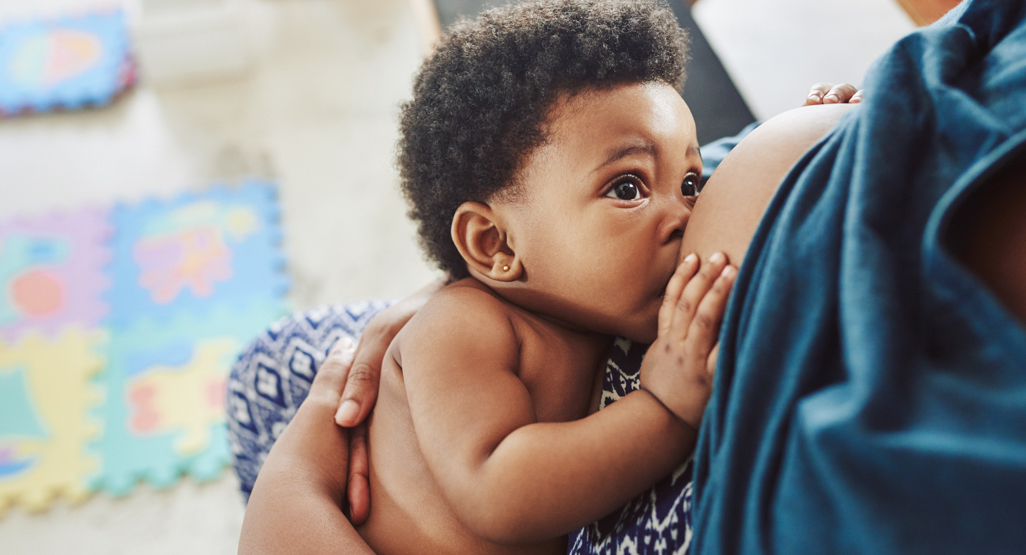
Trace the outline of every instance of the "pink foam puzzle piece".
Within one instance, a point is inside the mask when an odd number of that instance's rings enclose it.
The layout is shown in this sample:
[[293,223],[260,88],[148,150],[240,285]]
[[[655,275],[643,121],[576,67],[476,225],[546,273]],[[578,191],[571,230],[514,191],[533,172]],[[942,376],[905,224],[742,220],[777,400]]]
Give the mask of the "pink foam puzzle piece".
[[0,223],[0,339],[12,344],[29,330],[36,330],[48,337],[54,337],[63,328],[73,325],[83,329],[98,327],[109,309],[102,296],[110,281],[105,272],[105,265],[110,261],[111,251],[108,242],[111,232],[107,209],[80,209]]

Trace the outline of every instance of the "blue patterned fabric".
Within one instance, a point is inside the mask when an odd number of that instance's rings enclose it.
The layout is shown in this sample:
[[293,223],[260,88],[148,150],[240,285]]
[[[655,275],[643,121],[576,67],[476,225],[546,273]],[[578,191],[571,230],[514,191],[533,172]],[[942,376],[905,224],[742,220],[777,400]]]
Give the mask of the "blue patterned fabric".
[[227,409],[228,431],[233,463],[244,497],[248,500],[258,473],[271,447],[306,397],[317,370],[333,344],[343,335],[357,340],[370,319],[392,303],[377,301],[319,308],[296,314],[279,320],[257,338],[243,353],[232,368],[227,387]]
[[[335,341],[345,334],[357,340],[371,318],[387,306],[388,302],[372,302],[322,308],[297,314],[279,321],[255,340],[234,365],[228,384],[228,428],[234,467],[239,477],[244,496],[248,499],[260,468],[272,445],[306,397],[318,367]],[[685,554],[691,539],[690,513],[692,492],[691,481],[691,461],[617,512],[571,535],[569,553],[576,555],[664,554]],[[606,366],[600,409],[638,388],[641,362],[647,347],[619,339],[615,344]]]
[[[687,553],[691,541],[692,463],[690,459],[673,473],[621,509],[571,535],[568,551],[570,555],[639,555],[643,554],[676,555]],[[639,388],[641,361],[649,346],[617,338],[606,366],[600,403],[600,410]]]
[[969,197],[1010,160],[1026,160],[1026,4],[1021,0],[976,0],[957,8],[945,24],[918,31],[899,41],[866,75],[864,103],[847,114],[830,134],[797,163],[768,208],[740,269],[725,319],[712,398],[706,412],[695,457],[695,554],[832,554],[1026,553],[1026,331],[988,289],[951,255],[946,241],[965,235],[952,218]]

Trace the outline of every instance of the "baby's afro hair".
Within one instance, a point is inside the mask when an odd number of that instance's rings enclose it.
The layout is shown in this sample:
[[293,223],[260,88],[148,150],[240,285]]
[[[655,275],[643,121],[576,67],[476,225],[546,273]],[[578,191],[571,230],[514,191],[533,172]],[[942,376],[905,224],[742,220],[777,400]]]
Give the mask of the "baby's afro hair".
[[418,222],[421,243],[429,257],[456,280],[469,275],[466,265],[451,239],[451,222],[457,208],[466,201],[487,202],[516,183],[517,172],[528,155],[546,140],[544,122],[557,97],[629,83],[659,82],[679,87],[683,80],[688,37],[665,2],[593,0],[544,0],[523,2],[486,11],[475,19],[458,21],[442,39],[415,79],[413,100],[402,105],[398,157],[403,192],[411,206],[409,216]]

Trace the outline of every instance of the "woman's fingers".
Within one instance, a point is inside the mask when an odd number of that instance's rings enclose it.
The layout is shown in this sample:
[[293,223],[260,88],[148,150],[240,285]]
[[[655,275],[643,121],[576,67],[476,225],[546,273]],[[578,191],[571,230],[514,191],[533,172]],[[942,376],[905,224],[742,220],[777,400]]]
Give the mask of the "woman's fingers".
[[807,96],[803,106],[807,106],[825,104],[850,103],[859,103],[862,99],[862,91],[858,89],[853,85],[845,83],[836,85],[829,83],[816,83],[811,88]]
[[388,347],[394,334],[387,333],[383,330],[372,329],[371,325],[368,325],[357,348],[351,370],[349,372],[339,406],[335,418],[337,424],[346,427],[356,426],[366,418],[375,404],[379,388],[381,365]]
[[823,99],[832,88],[832,84],[828,83],[816,83],[811,87],[803,106],[817,105],[823,103]]
[[686,340],[686,352],[693,353],[695,357],[703,362],[702,366],[707,367],[707,362],[713,351],[717,341],[720,324],[722,320],[736,274],[736,269],[731,266],[725,266],[721,271],[708,291],[701,300],[689,327]]
[[847,103],[859,91],[856,87],[850,84],[845,83],[834,86],[829,90],[823,98],[823,104]]
[[370,506],[369,479],[369,457],[367,443],[367,426],[365,422],[353,428],[350,438],[350,457],[349,474],[347,486],[347,494],[350,511],[350,521],[355,526],[362,524],[368,518]]
[[364,420],[375,403],[379,385],[381,357],[384,353],[367,353],[375,349],[365,349],[357,355],[361,358],[354,363],[348,377],[335,418],[337,424],[344,427],[351,427],[355,426]]
[[349,337],[342,337],[333,345],[324,361],[320,366],[313,382],[308,396],[320,400],[334,404],[338,403],[353,361],[353,343]]
[[667,285],[658,316],[658,335],[662,336],[669,332],[676,311],[685,286],[695,273],[699,266],[697,254],[690,254],[681,261]]
[[687,337],[690,327],[702,300],[719,276],[728,261],[723,253],[714,253],[700,268],[686,285],[676,306],[668,335],[671,340],[682,341]]
[[412,317],[448,282],[449,277],[436,280],[405,299],[387,308],[370,320],[361,337],[336,416],[336,423],[342,426],[349,427],[355,426],[365,419],[375,404],[379,388],[381,367],[386,352],[392,340]]

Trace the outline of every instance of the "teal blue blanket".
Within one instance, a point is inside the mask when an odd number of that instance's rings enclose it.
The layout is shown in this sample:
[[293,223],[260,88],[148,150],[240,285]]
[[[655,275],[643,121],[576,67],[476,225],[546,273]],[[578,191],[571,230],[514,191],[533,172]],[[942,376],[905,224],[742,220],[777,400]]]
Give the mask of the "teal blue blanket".
[[792,554],[1026,553],[1026,332],[983,286],[953,259],[945,246],[953,213],[974,189],[1011,158],[1026,156],[1026,3],[1021,0],[975,0],[956,9],[945,22],[906,36],[875,65],[865,81],[866,102],[845,116],[836,129],[801,160],[782,185],[753,240],[725,320],[714,395],[707,411],[696,456],[693,554],[771,553]]

